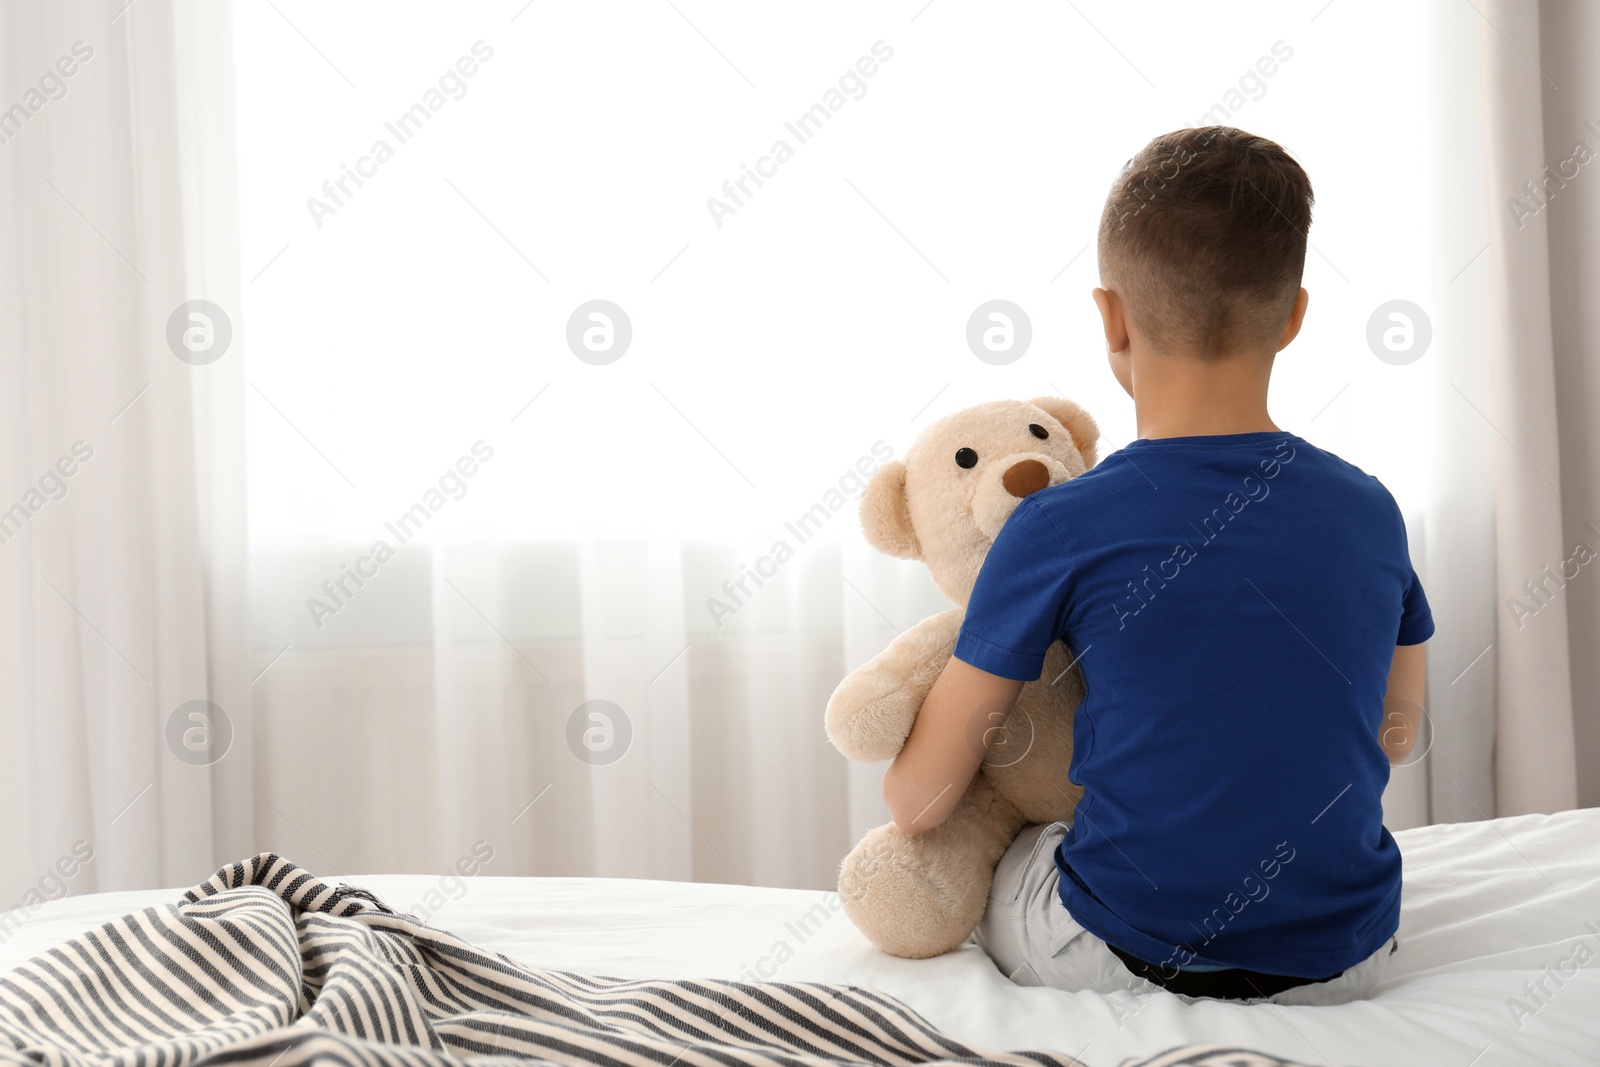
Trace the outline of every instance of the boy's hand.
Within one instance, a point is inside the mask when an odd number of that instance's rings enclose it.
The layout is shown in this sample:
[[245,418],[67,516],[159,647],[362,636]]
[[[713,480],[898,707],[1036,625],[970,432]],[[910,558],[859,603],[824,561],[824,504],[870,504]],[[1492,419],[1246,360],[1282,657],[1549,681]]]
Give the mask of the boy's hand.
[[1378,738],[1392,766],[1404,762],[1414,746],[1422,728],[1423,705],[1425,682],[1425,644],[1396,645],[1389,673],[1384,708],[1384,721]]
[[944,822],[956,809],[1014,704],[1025,682],[996,676],[953,657],[946,664],[922,705],[906,742],[884,776],[883,795],[895,824],[907,834],[921,833]]

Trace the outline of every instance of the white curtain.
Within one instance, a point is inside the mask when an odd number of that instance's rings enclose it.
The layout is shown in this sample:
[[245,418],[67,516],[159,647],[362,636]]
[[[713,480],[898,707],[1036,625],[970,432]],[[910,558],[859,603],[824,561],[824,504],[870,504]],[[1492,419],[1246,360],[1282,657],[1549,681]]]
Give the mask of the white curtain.
[[[118,15],[117,6],[85,3],[13,3],[0,10],[0,65],[9,109],[0,120],[0,284],[7,295],[0,327],[0,745],[0,907],[15,909],[7,921],[27,920],[41,898],[117,887],[188,884],[221,855],[244,855],[251,847],[250,706],[247,670],[241,354],[185,347],[183,360],[168,343],[168,322],[179,305],[198,298],[238,312],[236,201],[233,172],[230,37],[226,8],[181,8],[150,0]],[[197,700],[223,709],[197,719],[181,709]]]
[[1600,672],[1600,592],[1593,572],[1600,557],[1600,435],[1592,420],[1600,405],[1600,352],[1596,299],[1600,288],[1600,190],[1589,172],[1600,155],[1600,112],[1594,105],[1600,84],[1593,61],[1600,47],[1600,12],[1590,3],[1544,0],[1537,5],[1504,1],[1486,6],[1480,55],[1485,70],[1490,227],[1487,273],[1496,296],[1489,340],[1495,440],[1493,475],[1496,520],[1495,765],[1496,808],[1501,815],[1600,804]]
[[1430,62],[1434,105],[1431,161],[1416,186],[1439,235],[1433,290],[1441,316],[1433,374],[1435,445],[1424,538],[1430,596],[1441,624],[1430,649],[1429,704],[1434,727],[1427,814],[1435,821],[1460,821],[1600,804],[1600,673],[1600,593],[1591,562],[1600,562],[1600,441],[1591,418],[1600,405],[1594,370],[1600,363],[1593,326],[1600,232],[1595,220],[1600,191],[1582,161],[1600,156],[1600,133],[1583,101],[1595,99],[1591,59],[1600,45],[1600,20],[1592,4],[1507,0],[1475,7],[1435,5]]
[[[269,847],[336,874],[443,870],[487,842],[490,874],[606,875],[824,887],[863,830],[883,820],[878,767],[849,765],[825,743],[821,712],[834,684],[905,628],[946,606],[919,564],[884,559],[861,542],[853,500],[880,444],[900,454],[933,418],[997,396],[1070,395],[1096,414],[1108,453],[1135,436],[1131,405],[1106,370],[1092,304],[1094,223],[1114,170],[1152,134],[1206,118],[1275,137],[1304,163],[1317,190],[1307,326],[1275,372],[1274,418],[1381,478],[1399,498],[1439,628],[1430,646],[1427,755],[1395,772],[1385,803],[1391,828],[1600,803],[1600,588],[1587,565],[1522,619],[1507,603],[1598,533],[1593,314],[1596,183],[1587,164],[1519,228],[1505,201],[1587,140],[1596,14],[1582,3],[1383,4],[1375,0],[1164,7],[1154,36],[1147,11],[1109,3],[991,9],[919,4],[897,14],[826,3],[776,29],[731,8],[636,4],[620,20],[598,10],[523,3],[446,8],[244,3],[229,7],[141,0],[127,10],[13,4],[1,52],[12,85],[27,87],[81,37],[96,52],[0,149],[6,315],[2,507],[82,438],[95,456],[0,549],[5,801],[20,817],[0,824],[12,901],[80,837],[97,850],[74,889],[190,882],[218,863]],[[173,308],[200,297],[228,309],[234,349],[205,366],[175,359],[164,336]],[[174,708],[201,697],[225,708],[236,735],[219,763],[184,764],[164,738]],[[972,310],[995,297],[1021,304],[1033,324],[1030,348],[1006,366],[977,359],[964,338]],[[1424,309],[1432,341],[1415,362],[1384,361],[1367,344],[1369,320],[1393,299]],[[614,362],[585,358],[568,335],[596,299],[624,309],[632,339]]]

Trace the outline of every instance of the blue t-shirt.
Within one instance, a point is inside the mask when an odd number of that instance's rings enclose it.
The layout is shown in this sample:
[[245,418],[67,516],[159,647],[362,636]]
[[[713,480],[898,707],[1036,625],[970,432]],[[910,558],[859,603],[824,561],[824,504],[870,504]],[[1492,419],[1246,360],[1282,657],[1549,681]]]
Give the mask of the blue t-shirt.
[[1071,829],[1056,852],[1061,901],[1076,920],[1107,943],[1159,967],[1220,966],[1317,979],[1353,966],[1381,947],[1398,927],[1402,856],[1382,820],[1381,798],[1391,767],[1379,740],[1394,646],[1424,642],[1435,630],[1424,592],[1410,562],[1403,518],[1390,493],[1373,476],[1290,433],[1277,431],[1136,440],[1081,476],[1024,497],[1003,527],[980,570],[954,650],[955,658],[1001,677],[1038,680],[1048,646],[1062,639],[1082,670],[1087,692],[1076,714],[1069,778],[1085,790]]

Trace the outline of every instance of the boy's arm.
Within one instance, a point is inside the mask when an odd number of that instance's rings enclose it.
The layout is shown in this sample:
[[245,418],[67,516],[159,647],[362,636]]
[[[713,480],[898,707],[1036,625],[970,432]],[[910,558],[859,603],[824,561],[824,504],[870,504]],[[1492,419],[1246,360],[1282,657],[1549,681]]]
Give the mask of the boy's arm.
[[1389,674],[1384,709],[1384,721],[1379,740],[1392,765],[1403,762],[1411,751],[1420,732],[1425,683],[1425,644],[1396,645]]
[[974,583],[954,649],[922,703],[905,743],[884,776],[883,796],[896,825],[905,833],[921,833],[943,823],[957,808],[1025,683],[1040,678],[1047,650],[1060,635],[1071,582],[1070,553],[1058,529],[1032,498],[1024,498],[1012,511],[990,547]]
[[919,712],[904,746],[885,773],[882,792],[895,824],[907,834],[921,833],[942,823],[954,812],[986,755],[989,744],[1009,714],[1025,682],[993,675],[952,656],[934,683]]
[[1404,518],[1398,506],[1384,489],[1396,526],[1399,555],[1410,574],[1402,595],[1401,612],[1384,704],[1384,717],[1379,740],[1392,766],[1404,761],[1412,750],[1422,728],[1425,674],[1424,643],[1433,635],[1435,628],[1430,606],[1418,576],[1411,564]]

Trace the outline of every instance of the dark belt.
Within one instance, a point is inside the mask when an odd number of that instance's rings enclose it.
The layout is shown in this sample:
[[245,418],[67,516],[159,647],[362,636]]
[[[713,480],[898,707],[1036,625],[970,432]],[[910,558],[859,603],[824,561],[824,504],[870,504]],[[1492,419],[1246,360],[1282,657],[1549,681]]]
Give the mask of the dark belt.
[[1152,965],[1107,943],[1108,947],[1134,976],[1146,979],[1176,994],[1217,999],[1246,1000],[1268,997],[1292,988],[1329,981],[1342,975],[1344,971],[1322,978],[1309,978],[1270,974],[1235,968],[1211,971],[1184,971]]

